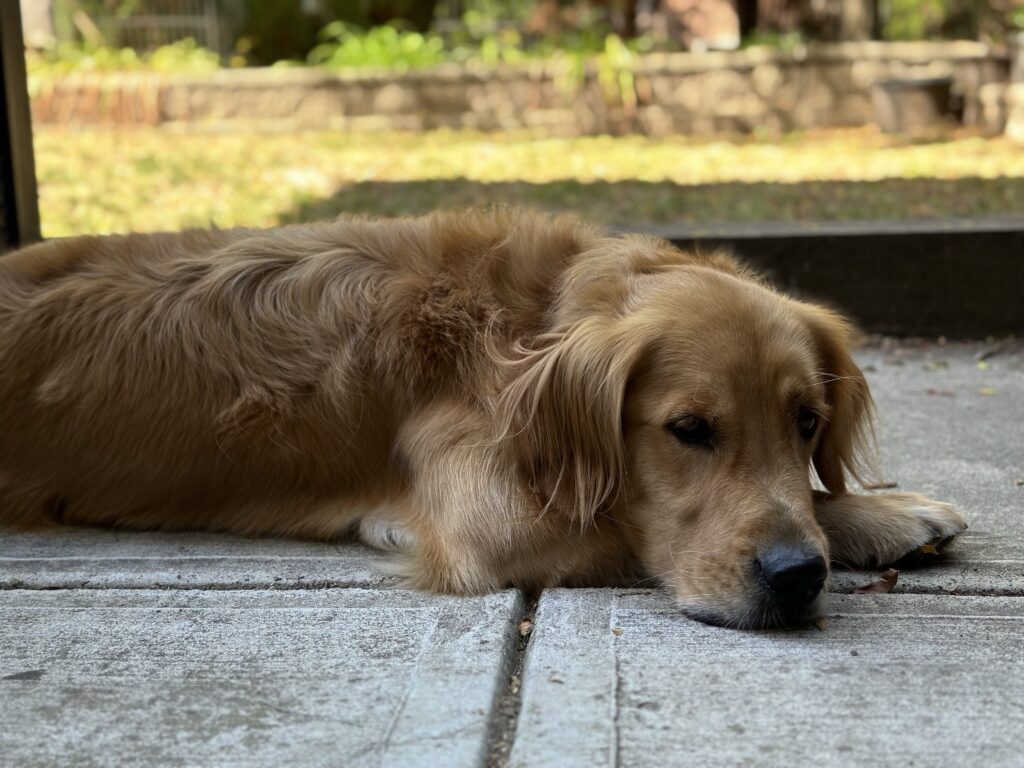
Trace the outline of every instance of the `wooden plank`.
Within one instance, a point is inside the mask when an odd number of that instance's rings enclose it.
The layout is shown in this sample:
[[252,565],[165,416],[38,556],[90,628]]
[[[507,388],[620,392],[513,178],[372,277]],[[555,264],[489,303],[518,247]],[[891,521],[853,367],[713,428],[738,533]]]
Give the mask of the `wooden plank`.
[[18,1],[0,2],[0,98],[3,108],[0,112],[0,207],[2,214],[0,221],[0,248],[21,245],[40,239],[40,230],[31,127],[31,120],[27,86],[20,8]]

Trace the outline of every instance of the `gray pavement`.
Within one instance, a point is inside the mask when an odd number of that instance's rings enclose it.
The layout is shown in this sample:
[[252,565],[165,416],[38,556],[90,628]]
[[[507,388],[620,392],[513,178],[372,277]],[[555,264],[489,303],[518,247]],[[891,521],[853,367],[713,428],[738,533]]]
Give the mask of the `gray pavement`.
[[729,632],[685,619],[665,595],[645,590],[549,590],[541,598],[523,680],[523,699],[511,764],[518,767],[601,768],[614,766],[711,765],[801,766],[811,765],[1020,766],[1024,761],[1024,699],[1000,702],[1001,693],[1020,698],[1024,672],[1020,643],[1024,633],[1024,602],[1021,598],[843,595],[832,598],[827,628],[788,632]]
[[94,530],[80,530],[63,534],[35,533],[7,534],[0,543],[0,589],[70,589],[77,588],[146,589],[198,588],[205,589],[334,588],[393,584],[395,579],[388,574],[386,554],[357,546],[281,540],[262,540],[223,535],[201,534],[134,533]]
[[88,590],[0,592],[0,648],[4,648],[0,671],[0,756],[11,765],[157,765],[476,766],[487,756],[488,713],[498,694],[515,618],[521,611],[521,599],[514,591],[469,600],[354,588],[302,590]]
[[[549,590],[534,611],[516,591],[472,599],[414,594],[396,587],[383,555],[358,547],[218,536],[80,531],[48,534],[0,533],[0,766],[88,765],[305,766],[518,766],[805,765],[1024,766],[1024,351],[1003,350],[978,363],[984,344],[865,349],[860,355],[880,409],[885,479],[959,505],[972,527],[938,564],[904,572],[891,595],[843,595],[872,574],[836,573],[827,628],[793,632],[735,632],[689,621],[657,590]],[[519,622],[531,612],[536,624],[529,638],[520,638]]]

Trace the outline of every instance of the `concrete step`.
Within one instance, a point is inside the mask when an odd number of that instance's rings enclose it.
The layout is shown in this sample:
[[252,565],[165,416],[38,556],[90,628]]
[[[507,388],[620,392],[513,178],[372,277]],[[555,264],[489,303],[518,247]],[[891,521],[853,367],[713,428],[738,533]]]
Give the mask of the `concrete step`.
[[805,765],[1021,766],[1024,718],[1019,691],[1024,671],[1019,639],[1024,635],[1024,598],[861,595],[833,597],[827,629],[789,632],[741,632],[706,626],[684,618],[664,594],[645,590],[549,590],[542,596],[526,661],[521,708],[510,765],[525,768],[601,768],[605,766],[716,765],[786,766]]
[[[881,479],[898,483],[894,491],[914,491],[955,504],[968,521],[969,531],[954,543],[947,557],[934,566],[902,573],[901,588],[912,591],[969,594],[1024,594],[1024,357],[1019,350],[978,360],[988,346],[975,344],[921,344],[863,350],[858,356],[877,403],[881,454]],[[835,588],[843,591],[863,576],[836,572]]]
[[834,305],[853,317],[864,330],[886,334],[972,338],[1024,332],[1024,302],[1020,302],[1019,287],[1024,281],[1024,217],[1000,216],[986,218],[892,221],[725,223],[701,227],[660,227],[647,229],[685,249],[725,247],[767,275],[772,282],[785,290]]
[[324,588],[356,586],[383,586],[396,581],[387,571],[388,555],[354,544],[327,544],[311,542],[248,538],[211,534],[132,532],[79,529],[38,533],[0,532],[0,589],[73,589],[78,588],[147,589],[193,588],[216,589]]
[[486,759],[495,701],[505,687],[507,659],[522,609],[521,597],[513,591],[472,599],[418,595],[395,590],[340,589],[272,591],[106,590],[0,591],[0,763],[5,766],[104,765],[135,766],[478,766]]

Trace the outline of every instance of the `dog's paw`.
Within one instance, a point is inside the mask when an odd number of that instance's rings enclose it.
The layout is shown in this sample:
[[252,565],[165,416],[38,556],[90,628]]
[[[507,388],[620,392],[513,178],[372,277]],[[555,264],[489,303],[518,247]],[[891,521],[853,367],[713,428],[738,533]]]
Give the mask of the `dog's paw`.
[[874,556],[879,565],[889,564],[921,552],[923,547],[929,546],[939,548],[967,529],[967,523],[951,504],[932,500],[922,495],[914,493],[898,493],[884,495],[889,518],[884,535],[879,535],[875,542],[878,548]]
[[964,520],[951,505],[913,493],[823,496],[817,498],[815,509],[819,521],[828,538],[833,561],[840,566],[859,568],[891,564],[913,554],[925,555],[933,550],[923,549],[929,544],[937,550],[967,527]]
[[382,550],[408,552],[415,548],[416,540],[413,533],[407,529],[389,520],[378,518],[364,518],[359,525],[359,535],[362,541],[372,547]]

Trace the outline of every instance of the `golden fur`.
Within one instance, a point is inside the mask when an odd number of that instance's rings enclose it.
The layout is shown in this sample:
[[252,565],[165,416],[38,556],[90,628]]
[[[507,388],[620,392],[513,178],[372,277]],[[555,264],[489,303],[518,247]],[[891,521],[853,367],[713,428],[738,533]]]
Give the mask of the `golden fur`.
[[[851,496],[846,485],[862,471],[872,407],[866,382],[848,353],[850,327],[831,311],[781,296],[725,255],[683,253],[662,240],[634,235],[612,237],[577,222],[506,210],[437,214],[413,220],[350,220],[281,228],[76,238],[39,244],[0,258],[0,522],[23,526],[51,522],[142,529],[196,529],[331,539],[357,526],[371,543],[407,548],[410,583],[426,589],[472,594],[504,587],[620,583],[646,577],[659,580],[696,617],[745,627],[781,622],[750,571],[759,549],[774,541],[793,541],[853,566],[887,561],[964,528],[953,509],[912,494]],[[682,443],[672,432],[681,417],[714,426],[714,447]],[[810,410],[822,420],[813,438],[801,439],[795,421]],[[830,493],[812,491],[810,465]]]

